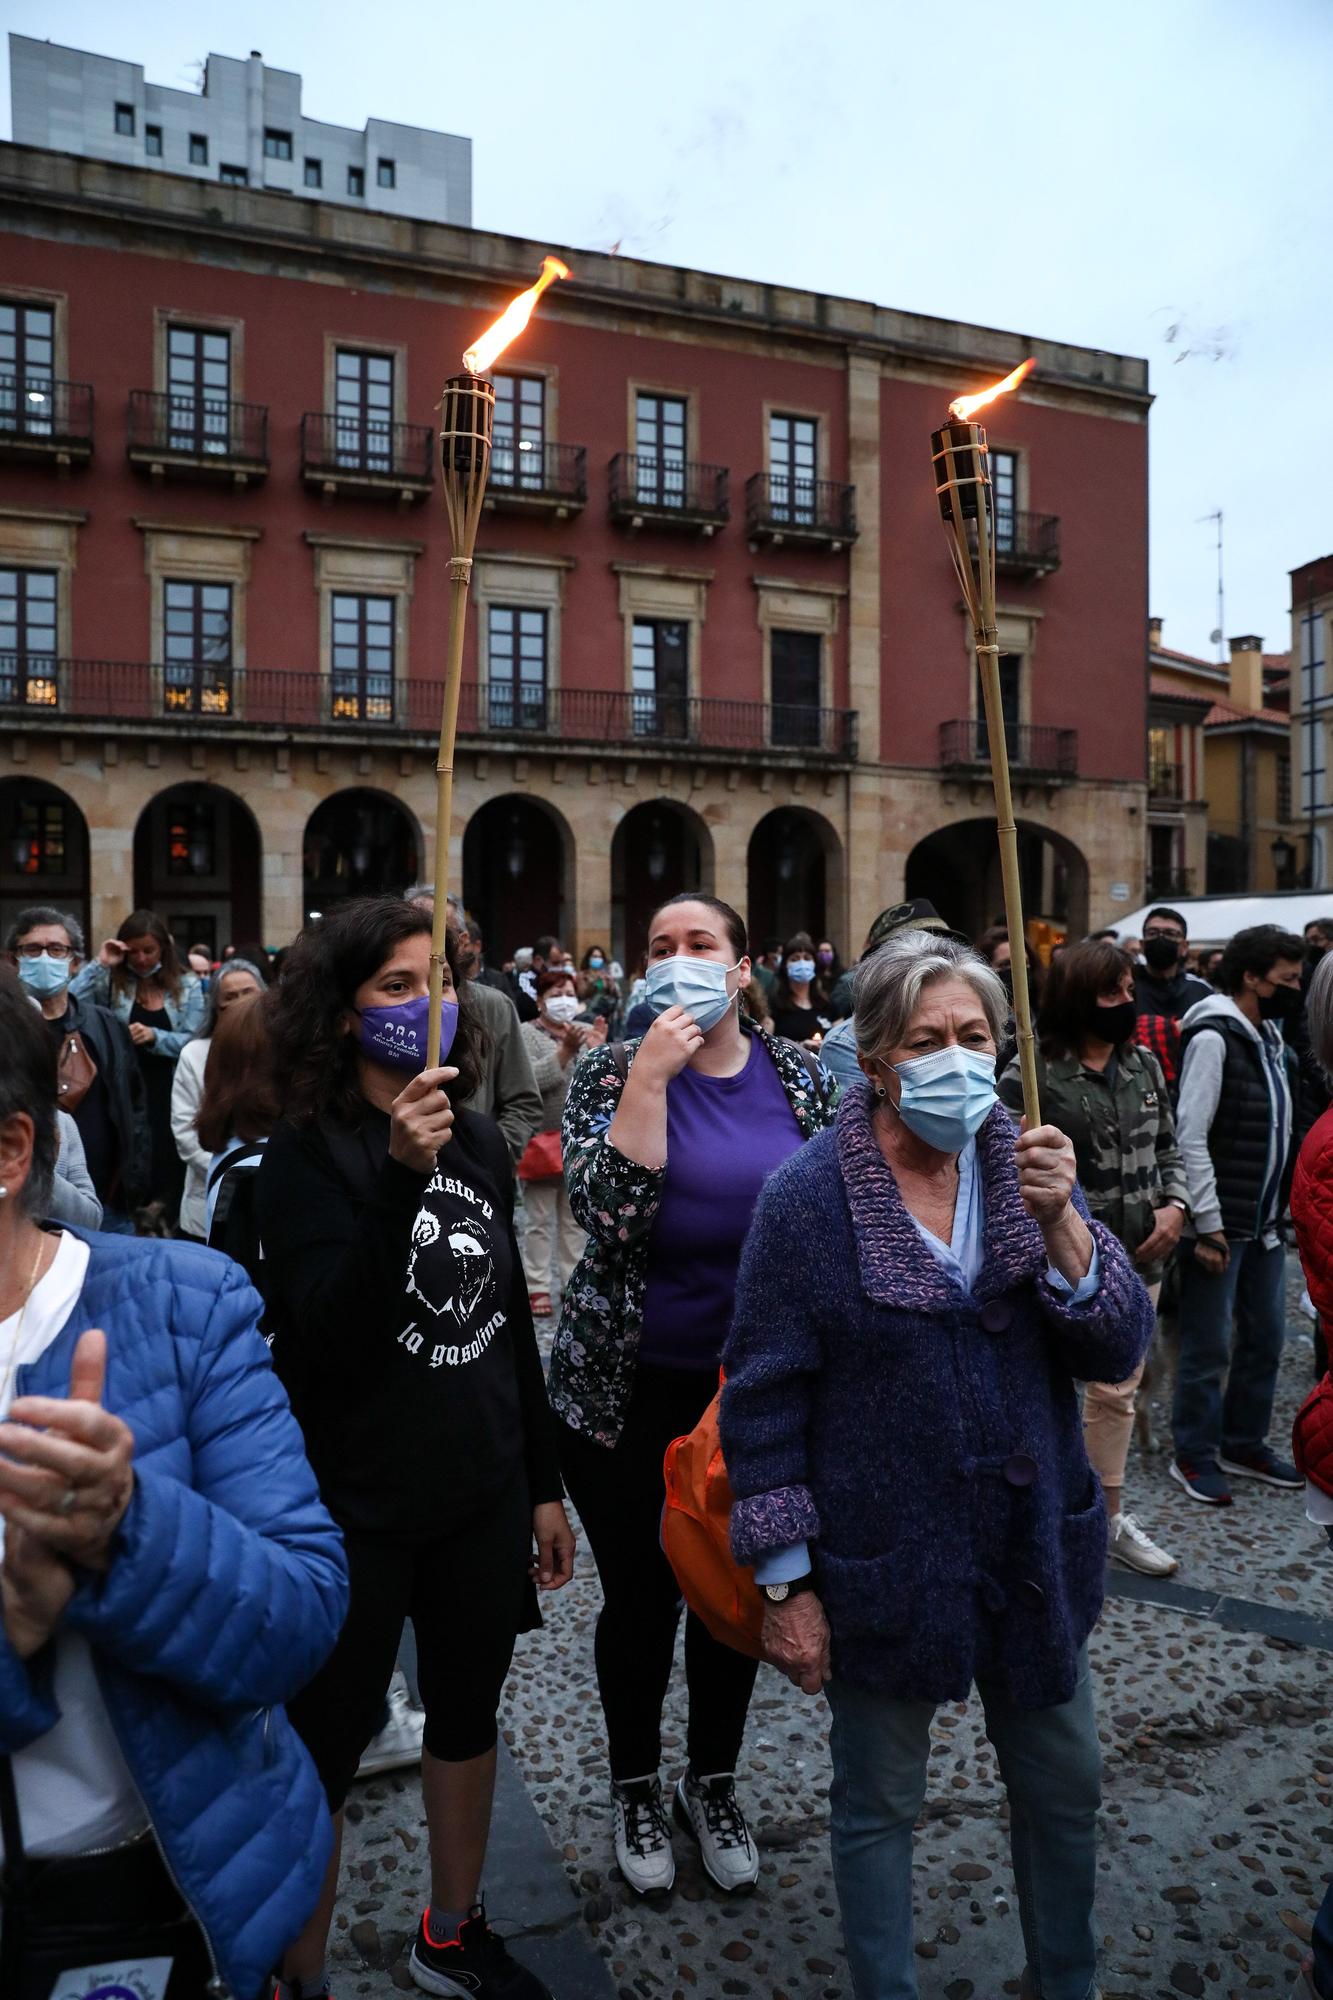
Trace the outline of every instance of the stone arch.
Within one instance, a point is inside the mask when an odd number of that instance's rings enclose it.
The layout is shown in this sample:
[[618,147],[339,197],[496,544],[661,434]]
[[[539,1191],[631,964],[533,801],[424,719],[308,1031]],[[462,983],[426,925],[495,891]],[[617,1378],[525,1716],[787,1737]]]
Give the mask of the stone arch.
[[468,820],[463,839],[463,894],[465,907],[482,928],[488,962],[498,965],[543,934],[551,933],[569,942],[573,924],[574,835],[566,819],[550,802],[528,793],[515,792],[488,799]]
[[182,782],[163,788],[144,805],[136,822],[133,843],[133,890],[135,907],[156,910],[168,924],[183,949],[198,941],[216,958],[228,942],[261,942],[262,834],[250,806],[228,788],[214,783]]
[[654,911],[667,898],[687,888],[714,894],[715,857],[712,833],[698,812],[679,801],[659,797],[640,802],[624,813],[615,830],[611,850],[611,951],[631,975],[647,945],[647,929]]
[[84,811],[67,792],[49,782],[26,777],[0,779],[0,936],[4,933],[22,908],[44,904],[72,913],[88,935],[90,925],[89,833]]
[[[912,850],[906,865],[905,896],[929,898],[948,923],[974,938],[994,921],[1003,921],[1003,897],[995,819],[978,817],[949,824],[923,837]],[[1019,860],[1026,924],[1045,926],[1076,939],[1086,935],[1089,921],[1089,868],[1083,852],[1066,836],[1038,822],[1018,820]]]
[[353,895],[400,894],[423,873],[425,849],[420,823],[401,797],[373,787],[346,787],[331,793],[312,810],[306,822],[302,841],[303,919]]
[[[747,848],[747,918],[753,950],[760,951],[767,939],[786,939],[801,930],[828,937],[844,908],[843,845],[836,829],[823,815],[801,805],[784,805],[767,812],[752,828]],[[830,938],[845,959],[852,955],[848,939]]]

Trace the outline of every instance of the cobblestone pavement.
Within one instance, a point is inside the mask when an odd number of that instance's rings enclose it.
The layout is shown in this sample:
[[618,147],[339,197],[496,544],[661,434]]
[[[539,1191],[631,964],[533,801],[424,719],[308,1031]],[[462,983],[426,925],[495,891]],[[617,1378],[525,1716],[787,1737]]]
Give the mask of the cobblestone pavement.
[[[1091,1645],[1106,1766],[1098,1919],[1105,2000],[1286,1994],[1333,1860],[1333,1649],[1329,1624],[1311,1645],[1164,1605],[1112,1597]],[[606,1960],[612,1992],[630,2000],[851,2000],[827,1854],[827,1708],[762,1668],[742,1761],[741,1788],[763,1855],[760,1886],[751,1898],[728,1902],[711,1888],[679,1834],[677,1889],[662,1909],[639,1903],[614,1875],[603,1733],[590,1652],[598,1586],[585,1550],[578,1578],[551,1612],[546,1633],[522,1640],[503,1713],[505,1737],[580,1905],[574,1925]],[[1002,1791],[975,1701],[938,1712],[914,1877],[921,2000],[985,2000],[1017,1990],[1022,1961]],[[1295,1496],[1243,1486],[1232,1509],[1219,1513],[1191,1504],[1167,1479],[1168,1452],[1140,1457],[1136,1447],[1129,1469],[1128,1503],[1183,1563],[1177,1581],[1244,1603],[1328,1619],[1333,1610],[1333,1554]],[[416,1786],[395,1777],[361,1789],[334,1960],[340,1994],[379,1995],[407,1982],[400,1949],[420,1909],[425,1841]],[[1281,1444],[1312,1373],[1311,1341],[1296,1282],[1274,1437]],[[684,1711],[678,1672],[665,1718],[670,1777],[684,1764]],[[599,1982],[575,1970],[556,2000],[582,2000]],[[1168,1384],[1153,1395],[1156,1427],[1165,1439]],[[501,1881],[490,1894],[499,1916],[516,1885]],[[1254,1628],[1264,1614],[1227,1611]]]

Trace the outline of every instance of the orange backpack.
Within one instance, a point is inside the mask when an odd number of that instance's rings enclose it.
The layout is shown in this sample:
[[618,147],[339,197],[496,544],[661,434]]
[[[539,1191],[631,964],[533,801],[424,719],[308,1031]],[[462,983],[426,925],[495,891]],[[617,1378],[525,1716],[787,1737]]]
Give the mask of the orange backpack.
[[731,1554],[729,1529],[732,1495],[720,1444],[719,1413],[721,1386],[693,1432],[670,1443],[664,1456],[665,1500],[662,1522],[662,1543],[688,1608],[700,1618],[713,1638],[754,1659],[762,1658],[760,1642],[764,1601],[751,1569],[738,1564]]

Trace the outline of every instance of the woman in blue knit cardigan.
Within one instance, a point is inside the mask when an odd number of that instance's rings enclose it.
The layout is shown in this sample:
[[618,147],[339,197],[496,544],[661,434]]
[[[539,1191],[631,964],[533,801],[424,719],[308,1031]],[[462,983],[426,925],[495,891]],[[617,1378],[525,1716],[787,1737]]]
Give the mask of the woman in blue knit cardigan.
[[1088,2000],[1095,1992],[1094,1898],[1100,1762],[1085,1643],[1102,1607],[1106,1538],[1104,1503],[1085,1456],[1077,1382],[1125,1380],[1137,1365],[1152,1327],[1147,1294],[1116,1239],[1088,1218],[1066,1137],[1047,1125],[1019,1136],[995,1097],[994,1059],[1009,1003],[997,978],[969,948],[922,932],[904,932],[861,963],[853,986],[858,1059],[867,1081],[847,1092],[835,1127],[816,1137],[767,1180],[743,1254],[726,1365],[721,1437],[733,1491],[732,1546],[766,1591],[765,1652],[802,1689],[826,1689],[831,1711],[833,1865],[856,2000],[913,2000],[911,1832],[924,1796],[932,1712],[977,1685],[1009,1798],[1012,1848],[1031,2000]]

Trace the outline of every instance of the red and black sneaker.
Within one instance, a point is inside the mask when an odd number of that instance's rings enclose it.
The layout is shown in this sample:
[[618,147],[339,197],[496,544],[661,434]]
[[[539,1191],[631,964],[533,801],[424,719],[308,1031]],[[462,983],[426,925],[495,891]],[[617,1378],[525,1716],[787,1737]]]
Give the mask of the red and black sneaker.
[[473,1907],[455,1937],[440,1945],[431,1940],[426,1908],[409,1959],[409,1972],[414,1983],[424,1991],[451,2000],[554,2000],[548,1988],[539,1978],[511,1956],[503,1940],[487,1925],[484,1904]]

